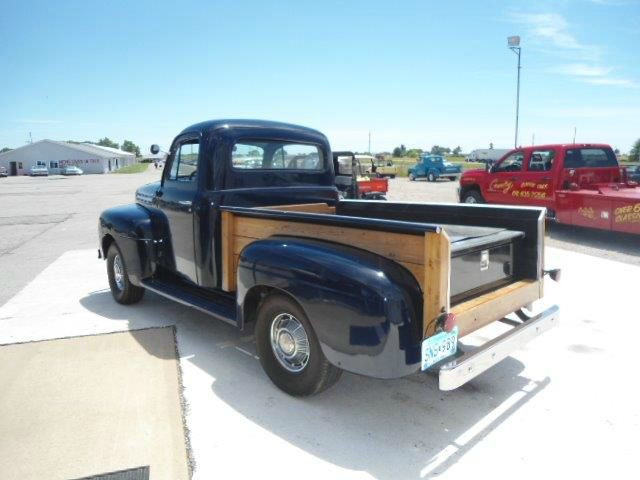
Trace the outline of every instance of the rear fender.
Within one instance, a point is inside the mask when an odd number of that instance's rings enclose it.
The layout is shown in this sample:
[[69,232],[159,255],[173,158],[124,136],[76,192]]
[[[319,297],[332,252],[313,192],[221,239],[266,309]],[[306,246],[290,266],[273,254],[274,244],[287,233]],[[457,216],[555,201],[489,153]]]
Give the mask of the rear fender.
[[352,372],[380,378],[394,378],[412,373],[419,369],[422,314],[422,295],[415,279],[410,272],[397,263],[372,253],[341,244],[298,237],[276,236],[250,243],[240,255],[237,279],[237,295],[239,326],[251,320],[252,309],[257,305],[254,292],[280,291],[294,299],[304,310],[318,337],[323,351],[330,363]]

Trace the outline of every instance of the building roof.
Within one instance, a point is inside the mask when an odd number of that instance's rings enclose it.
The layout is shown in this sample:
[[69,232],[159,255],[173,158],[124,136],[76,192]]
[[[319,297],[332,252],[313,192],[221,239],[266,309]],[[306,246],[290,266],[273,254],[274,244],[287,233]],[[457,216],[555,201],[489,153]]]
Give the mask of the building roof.
[[106,151],[114,154],[117,156],[135,156],[135,154],[134,153],[110,147],[86,143],[81,144],[90,147],[95,148]]
[[39,141],[25,145],[9,151],[0,154],[0,157],[27,149],[34,145],[46,143],[76,150],[91,154],[96,157],[108,159],[118,157],[134,157],[135,154],[121,150],[84,143],[79,144],[75,143],[57,141],[46,139],[44,139]]

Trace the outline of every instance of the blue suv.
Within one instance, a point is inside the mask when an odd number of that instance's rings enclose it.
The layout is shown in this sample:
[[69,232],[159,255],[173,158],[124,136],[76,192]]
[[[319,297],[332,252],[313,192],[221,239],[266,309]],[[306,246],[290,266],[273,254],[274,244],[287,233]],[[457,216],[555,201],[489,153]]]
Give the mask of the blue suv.
[[461,167],[453,164],[449,162],[440,155],[433,155],[427,154],[419,157],[417,164],[408,169],[409,179],[412,181],[418,178],[427,178],[428,181],[433,182],[442,177],[447,178],[451,180],[455,180],[459,178],[461,174]]

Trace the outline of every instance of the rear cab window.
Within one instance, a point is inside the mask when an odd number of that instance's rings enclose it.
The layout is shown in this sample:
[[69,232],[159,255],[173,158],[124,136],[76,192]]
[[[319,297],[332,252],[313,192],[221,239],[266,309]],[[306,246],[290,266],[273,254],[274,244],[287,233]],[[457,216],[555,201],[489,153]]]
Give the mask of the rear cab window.
[[611,167],[617,167],[618,163],[614,153],[610,148],[596,148],[586,147],[584,148],[573,148],[565,150],[564,168],[588,168]]
[[322,150],[318,145],[300,143],[284,142],[273,140],[243,140],[234,144],[232,152],[232,168],[242,170],[271,170],[312,171],[322,171],[326,169],[326,161]]

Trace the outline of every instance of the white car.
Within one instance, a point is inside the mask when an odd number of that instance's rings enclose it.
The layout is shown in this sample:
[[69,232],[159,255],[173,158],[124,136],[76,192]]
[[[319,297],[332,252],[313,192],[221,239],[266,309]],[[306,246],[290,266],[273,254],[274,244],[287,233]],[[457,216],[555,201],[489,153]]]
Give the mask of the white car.
[[33,165],[29,170],[29,176],[48,176],[49,174],[47,167],[42,165]]
[[64,168],[63,168],[61,172],[62,175],[81,175],[84,173],[83,170],[76,166],[68,166]]

